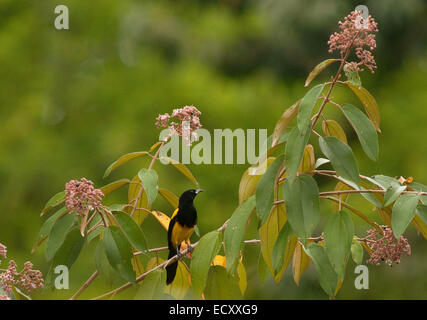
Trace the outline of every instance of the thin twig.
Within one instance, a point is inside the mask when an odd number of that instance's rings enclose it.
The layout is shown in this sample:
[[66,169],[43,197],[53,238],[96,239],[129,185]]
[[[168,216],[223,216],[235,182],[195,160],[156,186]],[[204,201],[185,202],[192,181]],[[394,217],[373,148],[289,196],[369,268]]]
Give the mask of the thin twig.
[[98,276],[99,272],[97,269],[82,286],[70,299],[71,300],[75,300],[95,279]]

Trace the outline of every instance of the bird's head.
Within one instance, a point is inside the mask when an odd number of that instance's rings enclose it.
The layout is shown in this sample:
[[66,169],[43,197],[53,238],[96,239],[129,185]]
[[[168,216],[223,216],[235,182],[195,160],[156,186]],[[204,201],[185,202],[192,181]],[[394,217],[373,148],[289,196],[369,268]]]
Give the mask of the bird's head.
[[194,199],[197,195],[198,194],[204,191],[201,189],[191,189],[186,191],[180,196],[179,201],[180,207],[181,205],[192,204]]

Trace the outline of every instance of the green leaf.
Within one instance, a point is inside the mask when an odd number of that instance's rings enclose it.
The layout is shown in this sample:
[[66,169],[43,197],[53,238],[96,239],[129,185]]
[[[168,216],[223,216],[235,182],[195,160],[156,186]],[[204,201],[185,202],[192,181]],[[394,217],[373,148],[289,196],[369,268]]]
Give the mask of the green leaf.
[[261,226],[266,221],[273,205],[274,197],[275,180],[279,170],[284,160],[284,155],[282,155],[275,159],[275,161],[268,168],[258,183],[256,190],[256,206],[258,218]]
[[351,251],[351,247],[354,234],[354,225],[350,215],[345,210],[340,212],[336,212],[331,215],[327,221],[324,232],[325,251],[334,269],[341,280],[344,278],[345,270],[346,265]]
[[115,271],[124,279],[130,282],[135,283],[136,277],[135,271],[133,269],[131,261],[133,257],[132,248],[126,238],[117,226],[111,226],[105,229],[103,237],[103,243],[108,261]]
[[[128,202],[133,205],[136,205],[136,208],[145,208],[149,210],[151,209],[151,205],[148,203],[148,199],[147,194],[144,188],[138,183],[142,183],[138,176],[134,176],[132,180],[133,183],[129,184],[128,195]],[[139,226],[141,225],[148,213],[146,211],[138,209],[134,211],[133,217]],[[128,206],[123,210],[130,214],[133,210],[133,208]],[[134,201],[138,196],[141,191],[141,196],[138,201]]]
[[365,114],[356,107],[350,104],[345,104],[342,106],[342,110],[345,116],[352,126],[356,133],[363,149],[369,158],[375,161],[377,160],[378,156],[379,149],[378,144],[378,138],[375,126],[372,123]]
[[200,239],[198,244],[194,250],[191,262],[190,268],[191,280],[192,286],[196,296],[199,298],[204,290],[209,269],[212,262],[214,258],[217,254],[221,247],[222,239],[222,234],[217,231],[213,231],[206,234]]
[[237,265],[238,261],[239,253],[243,240],[245,230],[245,226],[251,213],[255,206],[256,202],[255,196],[251,196],[250,198],[241,204],[239,206],[234,212],[228,222],[224,234],[224,243],[226,259],[226,267],[228,274],[233,274]]
[[260,267],[262,268],[264,264],[266,265],[274,277],[275,282],[279,283],[283,275],[284,267],[279,274],[275,275],[274,274],[272,259],[273,250],[279,233],[282,228],[287,221],[285,204],[281,203],[280,204],[274,205],[266,222],[259,229],[259,235],[261,242],[261,251],[262,257],[260,257]]
[[427,205],[422,204],[417,206],[417,212],[419,216],[424,223],[425,224],[427,224]]
[[118,180],[104,186],[99,189],[103,192],[104,196],[105,196],[120,188],[125,185],[129,184],[130,180],[128,179],[120,179],[122,180]]
[[320,219],[319,204],[319,190],[316,181],[309,175],[302,174],[297,177],[293,183],[287,180],[285,182],[283,186],[283,193],[285,201],[287,217],[292,229],[299,238],[304,242],[312,233],[316,227]]
[[310,125],[311,117],[312,112],[317,101],[320,95],[324,88],[324,84],[319,84],[310,89],[302,99],[301,101],[297,118],[298,126],[300,132],[305,132]]
[[380,115],[377,103],[373,96],[364,88],[360,86],[355,85],[347,80],[345,84],[358,98],[362,103],[369,118],[375,127],[378,132],[381,132],[380,127]]
[[61,191],[53,196],[46,204],[40,215],[41,216],[42,216],[48,211],[52,208],[64,202],[65,200],[65,191]]
[[42,226],[39,232],[37,240],[38,241],[35,245],[32,250],[32,254],[36,250],[47,237],[50,233],[56,221],[65,214],[66,214],[67,210],[65,207],[63,207],[45,221]]
[[285,261],[285,253],[286,247],[290,238],[292,234],[292,230],[289,223],[286,223],[279,233],[275,244],[273,250],[272,258],[273,268],[275,275],[279,273],[282,269]]
[[336,171],[338,175],[348,180],[353,183],[355,188],[359,188],[360,183],[359,172],[356,161],[354,157],[353,153],[350,147],[338,139],[334,137],[319,137],[319,145],[322,151],[325,155],[331,162],[333,167]]
[[144,235],[141,229],[137,223],[127,214],[123,212],[118,212],[114,214],[114,215],[122,230],[125,235],[134,248],[141,251],[146,251],[148,248],[146,240]]
[[164,269],[156,269],[148,274],[146,278],[142,281],[140,287],[136,293],[135,300],[148,300],[161,299],[163,296],[163,292],[165,287],[166,279],[166,273]]
[[363,255],[364,253],[363,248],[359,241],[356,240],[356,237],[353,237],[351,248],[351,253],[353,261],[358,265],[362,264],[363,260]]
[[163,188],[158,188],[158,192],[174,209],[178,207],[179,203],[179,199],[175,194],[168,190]]
[[95,253],[95,264],[96,268],[99,272],[99,275],[105,283],[109,286],[113,286],[114,284],[118,284],[122,282],[121,278],[117,276],[117,272],[114,270],[109,262],[105,252],[105,249],[102,241],[99,241],[96,248]]
[[310,73],[307,78],[304,86],[307,87],[315,77],[330,65],[335,62],[342,61],[339,59],[327,59],[315,66],[315,67]]
[[238,278],[236,277],[229,276],[225,270],[225,269],[219,266],[214,267],[210,268],[207,279],[205,293],[205,298],[208,300],[221,300],[242,299],[243,297],[239,285]]
[[328,159],[322,158],[318,158],[315,163],[315,167],[316,169],[324,164],[330,163],[330,160]]
[[[262,177],[262,175],[257,173],[256,170],[255,165],[253,165],[245,170],[242,176],[239,186],[239,204],[245,201],[255,194],[257,185],[259,181]],[[273,157],[268,157],[258,168],[264,168],[266,163],[267,168],[274,162],[275,158]],[[250,172],[255,173],[256,174],[250,174]],[[251,171],[256,171],[252,172]]]
[[324,120],[322,123],[322,130],[326,136],[331,136],[335,137],[339,139],[346,144],[348,144],[345,132],[344,131],[340,125],[334,120]]
[[412,220],[414,216],[417,205],[420,198],[417,194],[406,193],[401,195],[396,201],[393,207],[392,212],[392,228],[395,238],[399,239],[406,229]]
[[80,231],[78,225],[70,230],[66,236],[65,240],[57,251],[53,259],[51,273],[55,267],[59,265],[66,265],[70,270],[72,266],[77,259],[83,247],[85,242],[85,238],[81,236]]
[[190,287],[190,274],[188,268],[183,261],[178,261],[177,272],[176,270],[176,275],[172,283],[166,287],[165,292],[170,295],[177,299],[184,299],[184,298]]
[[164,163],[170,164],[174,167],[180,172],[197,186],[199,186],[198,182],[197,181],[191,172],[188,168],[188,167],[171,158],[167,157],[159,157],[163,164]]
[[338,281],[338,277],[331,264],[325,252],[324,248],[317,244],[311,243],[305,248],[304,248],[306,252],[315,264],[318,274],[319,283],[324,291],[331,297],[333,297],[337,286]]
[[[408,185],[415,191],[427,192],[427,186],[424,185],[420,183],[414,182],[413,182]],[[427,195],[421,195],[420,199],[422,203],[427,205]]]
[[384,196],[384,201],[383,208],[388,206],[396,200],[406,188],[406,185],[401,186],[397,185],[392,185],[394,186],[389,187],[386,192]]
[[54,257],[56,252],[61,246],[65,240],[68,232],[71,229],[75,222],[75,216],[72,214],[66,214],[55,222],[51,230],[46,246],[46,260],[49,261]]
[[110,165],[106,170],[103,177],[107,177],[113,170],[127,162],[133,159],[144,156],[148,156],[149,154],[148,152],[144,151],[140,152],[134,152],[126,154],[122,156],[117,160]]
[[397,186],[401,186],[400,182],[397,179],[383,175],[375,175],[372,180],[374,181],[368,180],[375,184],[380,186],[381,187],[385,190],[386,190],[391,187]]
[[296,173],[298,169],[304,154],[305,147],[309,139],[311,131],[311,126],[309,123],[309,128],[305,131],[301,133],[296,125],[291,132],[285,147],[285,159],[286,167],[287,179],[292,181],[295,179]]
[[143,168],[138,172],[138,176],[142,182],[148,198],[148,204],[152,204],[156,198],[157,197],[158,181],[158,176],[156,171],[152,169],[150,170]]
[[285,131],[289,126],[290,124],[297,115],[299,110],[299,107],[301,100],[298,100],[296,103],[287,109],[286,109],[277,123],[274,129],[272,140],[272,146],[274,146],[280,143],[281,138],[283,135]]

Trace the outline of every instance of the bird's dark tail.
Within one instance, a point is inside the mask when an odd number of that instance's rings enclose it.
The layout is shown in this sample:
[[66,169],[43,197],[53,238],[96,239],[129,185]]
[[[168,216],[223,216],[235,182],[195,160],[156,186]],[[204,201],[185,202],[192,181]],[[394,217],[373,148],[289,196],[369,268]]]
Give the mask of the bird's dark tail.
[[[166,267],[167,277],[166,284],[169,285],[174,279],[176,274],[178,263],[178,261],[173,262],[175,263],[170,264]],[[176,255],[176,251],[174,250],[170,250],[169,252],[168,259],[170,259]]]

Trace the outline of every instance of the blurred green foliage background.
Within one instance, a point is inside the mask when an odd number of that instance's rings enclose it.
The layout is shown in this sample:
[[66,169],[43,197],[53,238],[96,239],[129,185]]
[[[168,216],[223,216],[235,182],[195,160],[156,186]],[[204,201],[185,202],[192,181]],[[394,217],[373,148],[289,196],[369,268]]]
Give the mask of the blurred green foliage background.
[[[326,0],[185,0],[59,1],[69,7],[70,30],[55,30],[54,25],[56,1],[0,0],[0,7],[0,181],[0,242],[8,246],[8,258],[14,258],[20,266],[29,259],[46,274],[48,266],[45,261],[43,247],[31,255],[31,250],[43,221],[39,214],[45,203],[55,192],[62,191],[67,180],[85,177],[94,181],[98,187],[123,177],[131,178],[149,160],[136,160],[117,170],[106,181],[101,178],[106,167],[124,153],[146,150],[157,140],[159,132],[154,125],[156,115],[187,105],[196,105],[202,112],[201,121],[205,128],[267,128],[270,134],[282,112],[306,92],[303,83],[309,71],[319,62],[329,57],[327,43],[329,34],[337,30],[337,23],[358,4],[366,4],[379,25],[375,54],[379,70],[373,75],[366,71],[361,75],[363,84],[376,97],[382,117],[379,160],[375,164],[364,155],[350,126],[344,127],[358,159],[360,171],[367,175],[380,173],[392,176],[412,176],[421,183],[427,183],[427,139],[426,78],[427,74],[426,45],[426,3],[421,0],[390,1],[384,0],[360,1]],[[426,299],[427,244],[411,226],[407,233],[413,253],[396,266],[370,266],[370,290],[355,290],[354,285],[354,263],[350,262],[344,284],[337,297],[341,299]],[[197,200],[201,235],[218,227],[230,216],[238,203],[238,184],[246,165],[189,165],[205,192]],[[245,299],[326,299],[317,281],[315,267],[311,265],[297,288],[289,267],[280,285],[276,286],[270,275],[262,284],[257,275],[258,246],[247,247],[245,258],[249,283]],[[70,271],[70,290],[43,290],[33,295],[40,299],[69,298],[94,271],[93,246],[88,246]],[[161,185],[178,194],[193,186],[175,170],[158,164]],[[151,216],[142,224],[151,247],[166,245],[166,233]],[[93,297],[109,288],[98,278],[82,297]],[[106,198],[106,203],[123,203],[126,199],[126,189]],[[338,100],[357,102],[350,92],[339,89],[333,94]],[[159,199],[154,207],[170,214],[172,209]],[[358,234],[362,236],[368,226],[355,218]],[[379,221],[371,206],[362,202],[366,213]],[[315,81],[329,79],[335,69],[331,68]],[[339,114],[328,110],[326,115],[345,123]],[[333,188],[333,184],[323,179],[321,188]],[[326,216],[330,210],[330,203],[321,203]],[[247,234],[248,238],[257,237],[253,226]],[[132,297],[129,291],[118,298]]]

